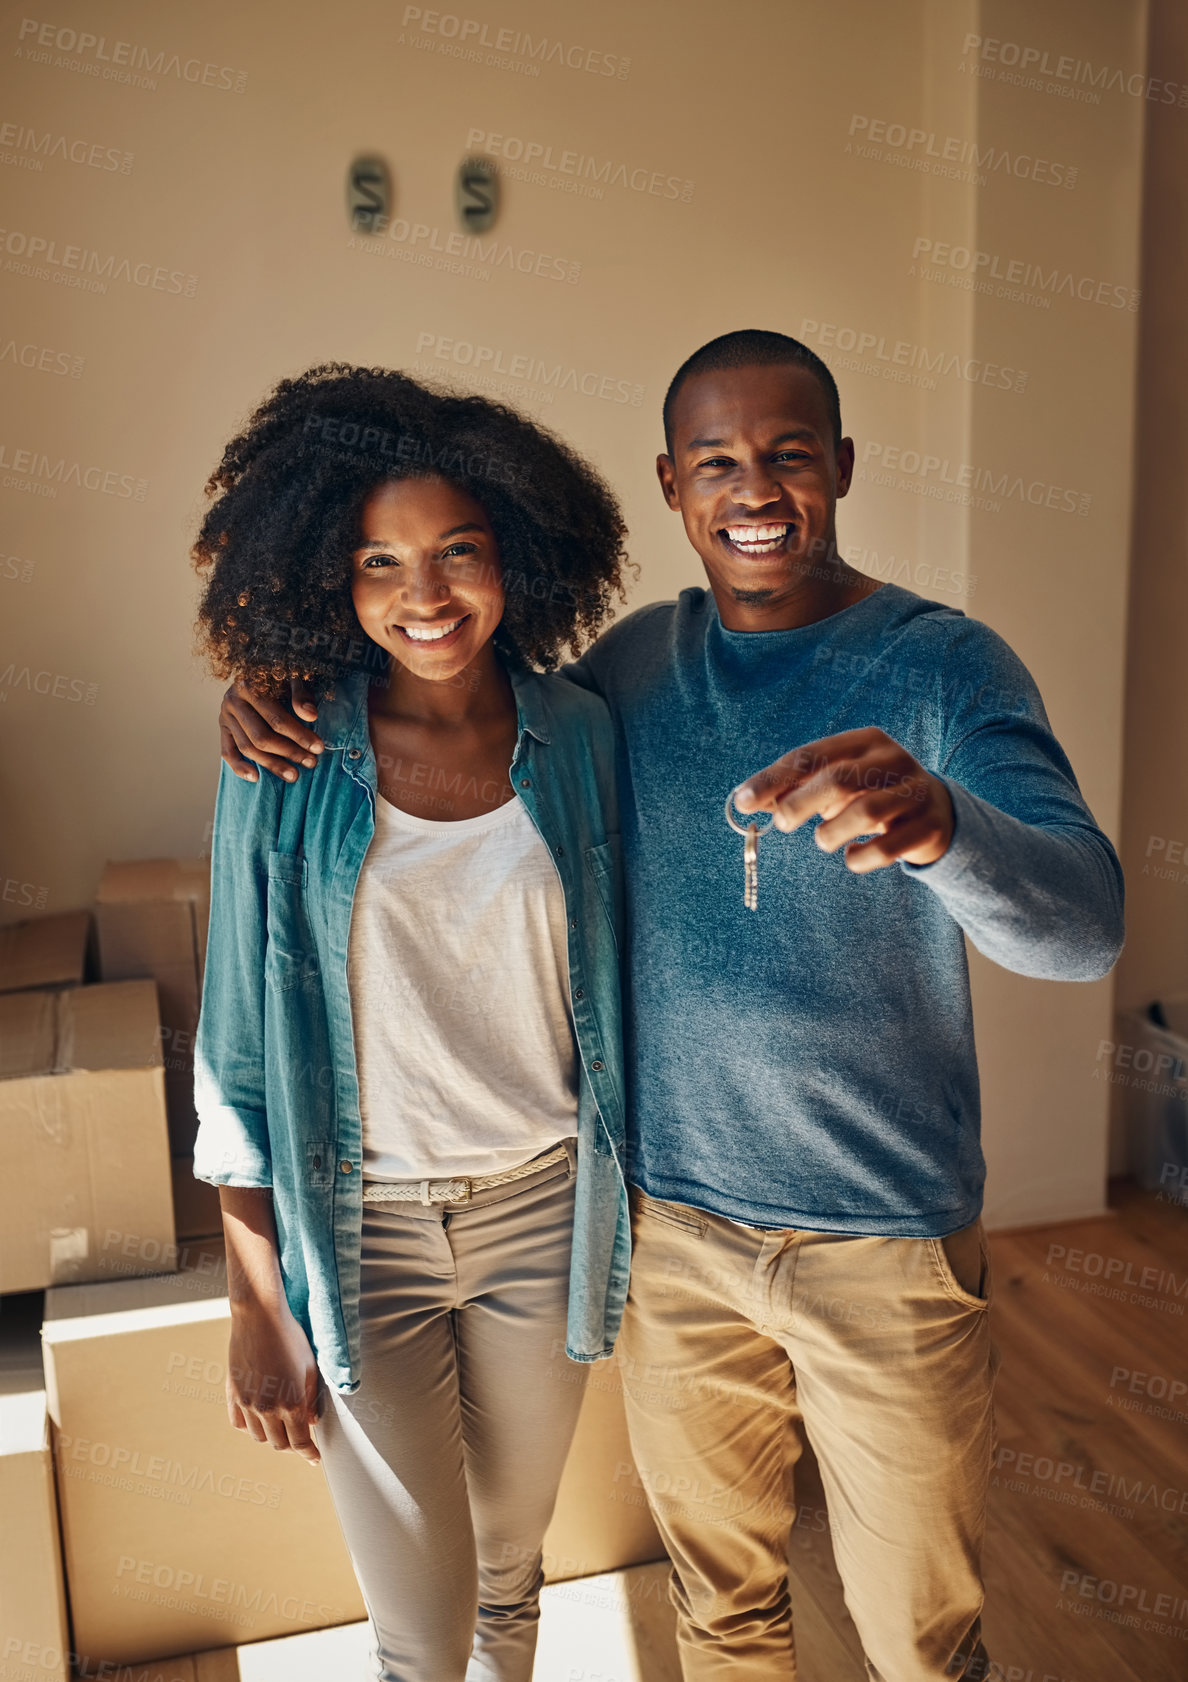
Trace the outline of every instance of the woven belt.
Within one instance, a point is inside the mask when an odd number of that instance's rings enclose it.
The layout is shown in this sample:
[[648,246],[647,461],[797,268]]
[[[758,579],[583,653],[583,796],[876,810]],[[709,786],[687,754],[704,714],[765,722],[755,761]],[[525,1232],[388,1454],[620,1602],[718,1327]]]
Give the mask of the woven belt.
[[520,1180],[568,1158],[567,1146],[563,1142],[545,1153],[513,1169],[481,1177],[397,1182],[371,1180],[364,1183],[363,1198],[364,1203],[400,1201],[418,1202],[424,1204],[469,1201],[474,1193]]

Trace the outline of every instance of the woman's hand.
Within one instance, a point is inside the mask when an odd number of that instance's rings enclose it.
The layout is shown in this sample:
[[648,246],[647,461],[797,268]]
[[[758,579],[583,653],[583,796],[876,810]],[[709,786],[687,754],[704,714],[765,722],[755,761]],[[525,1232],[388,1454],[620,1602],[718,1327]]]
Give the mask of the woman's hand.
[[309,1341],[284,1301],[271,1304],[255,1303],[233,1306],[226,1389],[229,1418],[235,1428],[247,1431],[257,1442],[270,1443],[277,1450],[291,1449],[314,1465],[321,1459],[310,1429],[319,1414],[319,1374]]
[[321,1457],[309,1431],[318,1414],[319,1378],[315,1357],[304,1331],[294,1317],[285,1296],[270,1187],[219,1186],[227,1261],[227,1281],[232,1320],[226,1388],[230,1424],[277,1449],[292,1449],[314,1465]]
[[313,768],[324,744],[314,731],[305,727],[295,714],[316,721],[317,709],[308,684],[296,679],[291,682],[291,706],[260,695],[238,680],[225,692],[219,713],[221,757],[241,780],[258,781],[255,764],[292,783],[299,776],[295,766]]

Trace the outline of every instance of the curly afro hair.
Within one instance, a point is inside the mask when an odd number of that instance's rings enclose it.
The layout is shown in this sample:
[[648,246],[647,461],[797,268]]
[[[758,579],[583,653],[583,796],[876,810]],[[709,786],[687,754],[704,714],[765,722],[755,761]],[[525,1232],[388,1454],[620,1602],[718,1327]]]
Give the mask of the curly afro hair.
[[432,474],[468,493],[485,509],[502,557],[505,610],[493,642],[505,660],[551,670],[567,652],[578,654],[624,598],[625,528],[617,502],[597,472],[559,439],[509,408],[481,397],[436,390],[395,371],[330,362],[280,382],[226,449],[205,490],[213,500],[191,553],[199,571],[210,569],[199,612],[199,643],[217,676],[242,679],[260,692],[287,697],[290,679],[304,679],[324,698],[347,669],[386,672],[389,655],[365,637],[351,598],[352,554],[360,543],[362,505],[382,482]]

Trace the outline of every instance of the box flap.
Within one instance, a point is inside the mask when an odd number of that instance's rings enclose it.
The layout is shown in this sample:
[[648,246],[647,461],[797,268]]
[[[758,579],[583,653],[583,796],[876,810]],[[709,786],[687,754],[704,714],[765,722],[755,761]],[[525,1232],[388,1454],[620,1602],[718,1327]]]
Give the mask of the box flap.
[[44,1343],[53,1344],[175,1323],[180,1319],[206,1319],[228,1313],[225,1252],[221,1239],[212,1238],[184,1246],[179,1253],[180,1271],[125,1279],[56,1286],[46,1290],[42,1334]]
[[48,1074],[55,1070],[58,1039],[58,1002],[60,994],[49,990],[0,994],[0,1080]]
[[[76,1313],[65,1307],[60,1318],[46,1320],[43,1330],[43,1344],[50,1350],[63,1345],[144,1332],[201,1321],[230,1319],[230,1307],[224,1282],[224,1289],[201,1294],[193,1285],[187,1294],[133,1308],[114,1308],[106,1312],[97,1305],[74,1305],[87,1309],[85,1313]],[[108,1284],[102,1282],[49,1288],[47,1299],[52,1292],[120,1289],[140,1281],[121,1281]]]
[[0,928],[0,992],[83,982],[87,974],[88,948],[92,933],[91,912],[83,909],[33,919]]
[[205,901],[209,895],[210,863],[208,859],[112,860],[106,865],[97,896],[98,904],[113,904],[160,900],[183,901]]

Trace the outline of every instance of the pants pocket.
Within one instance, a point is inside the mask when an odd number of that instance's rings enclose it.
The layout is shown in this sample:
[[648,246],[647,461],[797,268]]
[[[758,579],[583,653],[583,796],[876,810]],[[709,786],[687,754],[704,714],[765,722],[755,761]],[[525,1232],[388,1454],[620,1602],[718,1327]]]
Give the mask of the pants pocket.
[[931,1247],[935,1270],[941,1283],[949,1295],[966,1306],[984,1310],[989,1306],[990,1286],[989,1255],[980,1218],[968,1226],[944,1237],[927,1240]]
[[631,1187],[631,1199],[634,1210],[642,1217],[656,1220],[699,1238],[704,1236],[707,1229],[707,1222],[699,1212],[689,1207],[652,1198],[638,1187]]

